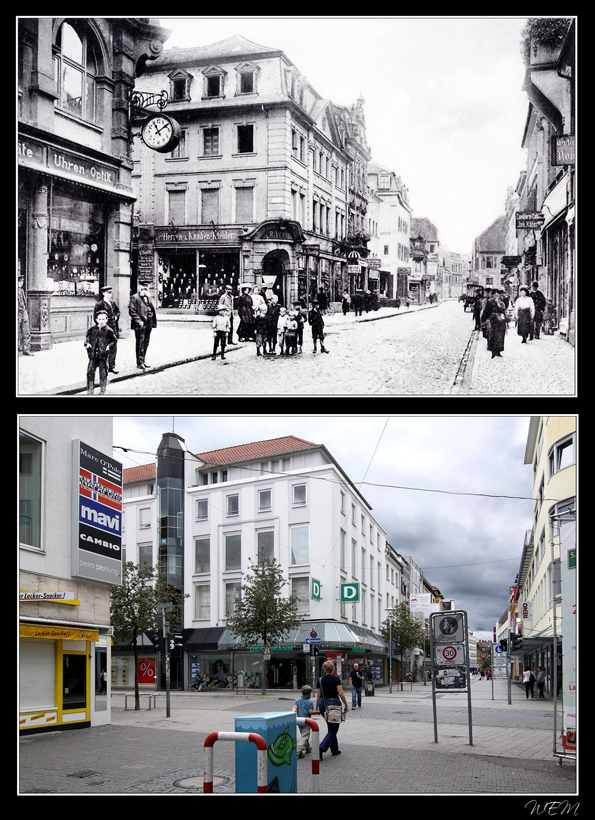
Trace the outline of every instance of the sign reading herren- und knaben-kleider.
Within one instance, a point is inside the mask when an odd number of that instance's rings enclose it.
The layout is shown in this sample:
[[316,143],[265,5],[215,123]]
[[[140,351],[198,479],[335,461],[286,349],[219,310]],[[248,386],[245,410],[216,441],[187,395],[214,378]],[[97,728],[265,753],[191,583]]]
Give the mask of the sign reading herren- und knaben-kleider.
[[113,585],[122,585],[122,546],[121,542],[122,522],[122,464],[76,439],[73,443],[73,482],[72,529],[73,533],[72,556],[72,573],[74,577],[99,581]]

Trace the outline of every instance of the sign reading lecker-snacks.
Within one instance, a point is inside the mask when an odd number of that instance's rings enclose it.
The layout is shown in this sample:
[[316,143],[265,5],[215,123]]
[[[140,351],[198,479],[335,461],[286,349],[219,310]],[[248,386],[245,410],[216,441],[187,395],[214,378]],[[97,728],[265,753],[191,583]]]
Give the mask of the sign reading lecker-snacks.
[[122,521],[122,463],[76,439],[73,443],[73,493],[72,522],[73,537],[72,552],[72,576],[118,585],[122,584],[122,552],[121,543]]

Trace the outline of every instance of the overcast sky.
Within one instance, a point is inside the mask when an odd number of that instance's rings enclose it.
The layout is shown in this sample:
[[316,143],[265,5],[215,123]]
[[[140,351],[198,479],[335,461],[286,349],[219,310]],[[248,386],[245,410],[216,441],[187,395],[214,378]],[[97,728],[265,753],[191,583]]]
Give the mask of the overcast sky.
[[473,493],[532,498],[532,468],[523,462],[530,416],[295,416],[212,416],[140,417],[114,416],[114,445],[144,452],[125,454],[116,448],[113,455],[127,467],[153,462],[162,434],[173,430],[183,438],[190,452],[197,453],[291,434],[326,447],[356,486],[365,479],[360,491],[372,506],[374,515],[387,532],[388,541],[403,557],[412,558],[431,584],[468,614],[469,627],[478,638],[491,640],[493,628],[508,605],[507,587],[512,585],[519,568],[525,534],[532,526],[532,501],[519,498],[485,497]]
[[202,18],[160,18],[161,25],[173,31],[164,48],[208,45],[238,34],[260,45],[281,49],[321,96],[341,105],[352,105],[360,94],[364,97],[367,137],[373,159],[401,176],[408,189],[414,217],[427,217],[436,225],[441,243],[454,252],[470,254],[474,239],[503,214],[508,186],[514,188],[527,162],[521,144],[529,102],[523,90],[524,67],[520,54],[521,33],[527,19],[522,17],[356,17],[246,17]]

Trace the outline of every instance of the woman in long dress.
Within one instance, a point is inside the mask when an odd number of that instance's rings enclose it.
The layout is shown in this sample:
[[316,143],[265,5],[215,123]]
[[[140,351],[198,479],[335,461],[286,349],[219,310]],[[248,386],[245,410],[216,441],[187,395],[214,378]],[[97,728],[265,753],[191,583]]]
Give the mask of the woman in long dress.
[[495,288],[491,296],[488,300],[481,316],[481,321],[487,323],[488,329],[488,340],[487,349],[492,352],[492,358],[501,357],[501,352],[504,348],[504,340],[507,327],[504,301],[500,293]]
[[529,290],[525,287],[520,287],[520,295],[515,302],[514,312],[517,323],[517,332],[522,338],[522,343],[526,343],[528,335],[531,335],[533,327],[533,319],[535,312],[535,308],[533,300],[529,296]]
[[240,323],[238,329],[238,339],[241,341],[254,340],[254,322],[253,303],[250,294],[251,286],[242,286],[242,295],[238,298],[238,314],[240,319]]

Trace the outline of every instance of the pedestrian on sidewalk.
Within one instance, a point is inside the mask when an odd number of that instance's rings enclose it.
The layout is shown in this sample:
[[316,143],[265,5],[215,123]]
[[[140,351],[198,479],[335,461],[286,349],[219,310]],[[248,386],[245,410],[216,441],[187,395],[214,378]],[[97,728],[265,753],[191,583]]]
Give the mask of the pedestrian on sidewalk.
[[[481,299],[481,316],[482,318],[486,308],[488,302],[491,297],[492,288],[486,288]],[[489,319],[485,320],[481,319],[480,324],[482,331],[483,336],[487,341],[489,338]]]
[[539,699],[545,699],[544,696],[545,672],[539,665],[537,668],[537,673],[536,680],[539,692]]
[[94,395],[94,389],[95,372],[99,368],[100,384],[100,395],[105,394],[107,381],[108,367],[108,359],[110,347],[116,343],[116,338],[114,332],[108,325],[108,316],[106,311],[99,311],[95,317],[95,323],[87,332],[84,344],[89,358],[87,370],[87,395]]
[[18,328],[18,337],[19,353],[26,356],[33,356],[30,350],[30,328],[28,306],[26,294],[24,290],[24,276],[19,274],[18,281],[18,317],[19,321]]
[[[319,714],[314,705],[312,698],[312,688],[308,685],[302,686],[302,697],[295,700],[292,710],[301,718],[310,718],[315,714]],[[300,736],[297,747],[297,754],[298,758],[303,758],[307,752],[312,752],[310,741],[311,726],[307,725],[299,726]]]
[[262,301],[258,300],[254,308],[254,325],[256,348],[257,356],[261,356],[261,349],[266,350],[265,345],[268,327],[267,324],[267,307],[265,301],[260,297]]
[[286,325],[288,318],[287,310],[283,305],[280,309],[277,325],[277,343],[280,348],[280,355],[284,355],[285,349],[285,337]]
[[481,330],[481,322],[482,300],[481,292],[477,289],[473,305],[472,314],[475,324],[474,330],[478,331]]
[[298,301],[293,303],[297,325],[297,339],[296,337],[297,352],[301,355],[303,344],[303,332],[306,319],[306,314],[300,301]]
[[147,369],[150,367],[145,360],[152,330],[157,324],[155,305],[150,301],[148,285],[145,283],[141,283],[137,292],[132,295],[129,304],[129,314],[131,318],[131,326],[135,333],[136,341],[136,356],[137,368],[142,369]]
[[241,289],[242,293],[238,300],[238,313],[240,321],[238,329],[238,337],[239,341],[250,341],[254,340],[254,320],[253,303],[250,294],[251,286],[247,284],[243,284]]
[[227,342],[229,344],[236,344],[233,340],[233,289],[231,284],[226,284],[224,293],[220,297],[218,305],[218,311],[224,307],[226,316],[229,318],[229,328]]
[[350,298],[349,294],[347,290],[345,290],[342,295],[342,309],[344,317],[349,311],[350,309]]
[[535,308],[534,317],[534,333],[531,334],[530,338],[540,339],[540,330],[543,320],[544,312],[546,305],[546,300],[543,294],[539,289],[538,282],[533,282],[530,296],[534,303]]
[[319,678],[317,690],[316,707],[327,722],[328,732],[321,742],[319,748],[319,756],[321,761],[324,753],[330,748],[333,756],[340,754],[337,738],[340,722],[332,722],[328,720],[326,714],[328,706],[344,704],[344,712],[347,713],[348,709],[340,678],[335,674],[335,664],[331,661],[326,661],[321,668],[325,674]]
[[287,315],[285,322],[285,331],[284,336],[286,355],[295,355],[297,351],[298,322],[295,310],[291,310]]
[[[109,327],[113,330],[117,340],[119,336],[119,323],[120,311],[118,305],[112,300],[112,287],[108,286],[104,286],[101,290],[101,297],[96,303],[94,307],[94,318],[99,311],[106,311],[108,318],[107,322]],[[110,349],[108,359],[108,372],[116,374],[119,372],[115,370],[115,365],[117,350],[117,341]]]
[[525,686],[526,694],[526,699],[530,698],[529,697],[529,691],[531,694],[531,699],[534,699],[534,690],[535,676],[528,665],[524,670],[523,678],[523,682]]
[[320,340],[321,352],[328,353],[324,346],[324,320],[318,306],[318,302],[314,301],[311,309],[308,315],[308,321],[312,328],[313,352],[317,353],[317,341]]
[[214,339],[212,360],[216,360],[216,355],[219,343],[221,347],[221,359],[225,360],[225,350],[226,340],[230,331],[230,319],[226,305],[220,305],[218,309],[218,314],[214,319],[212,324]]
[[349,676],[352,694],[352,709],[356,709],[356,698],[357,700],[357,706],[361,709],[361,697],[364,677],[360,671],[358,663],[354,663]]
[[356,291],[353,296],[352,300],[355,312],[356,317],[362,315],[363,305],[363,295],[360,291]]
[[528,335],[532,337],[533,331],[533,319],[535,311],[535,306],[533,301],[529,296],[529,289],[526,287],[521,287],[519,296],[515,302],[514,312],[517,323],[517,334],[522,337],[522,343],[526,343]]
[[499,292],[494,289],[486,304],[481,316],[482,322],[488,323],[487,348],[492,354],[492,359],[496,357],[501,357],[501,352],[504,348],[504,341],[506,330],[506,321],[505,304]]
[[265,353],[269,353],[275,355],[276,351],[277,335],[277,328],[280,312],[280,306],[278,302],[278,296],[274,293],[267,305],[267,309],[266,320],[267,326],[265,342]]

